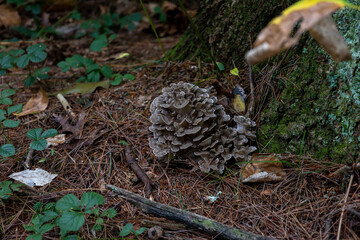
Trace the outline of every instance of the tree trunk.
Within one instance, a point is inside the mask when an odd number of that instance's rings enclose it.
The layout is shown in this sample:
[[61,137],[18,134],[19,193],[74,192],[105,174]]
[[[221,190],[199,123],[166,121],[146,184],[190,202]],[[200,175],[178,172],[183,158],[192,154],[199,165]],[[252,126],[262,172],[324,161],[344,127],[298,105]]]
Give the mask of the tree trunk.
[[[259,146],[260,150],[267,152],[301,154],[309,153],[318,157],[341,161],[346,160],[356,160],[360,155],[359,147],[360,135],[360,71],[357,66],[360,59],[360,27],[358,23],[360,19],[360,12],[347,8],[339,11],[333,16],[352,53],[353,61],[336,64],[314,41],[306,32],[300,43],[286,54],[282,54],[272,58],[270,62],[253,67],[255,75],[256,87],[255,92],[258,124]],[[198,57],[202,60],[211,61],[211,54],[215,60],[224,63],[228,70],[232,68],[234,63],[239,67],[245,67],[244,53],[250,49],[250,42],[254,41],[258,33],[273,17],[277,15],[293,1],[273,0],[269,1],[221,0],[204,0],[197,17],[193,20],[198,31],[191,25],[179,43],[170,53],[171,58],[177,60]],[[353,0],[352,3],[360,5],[360,0]]]

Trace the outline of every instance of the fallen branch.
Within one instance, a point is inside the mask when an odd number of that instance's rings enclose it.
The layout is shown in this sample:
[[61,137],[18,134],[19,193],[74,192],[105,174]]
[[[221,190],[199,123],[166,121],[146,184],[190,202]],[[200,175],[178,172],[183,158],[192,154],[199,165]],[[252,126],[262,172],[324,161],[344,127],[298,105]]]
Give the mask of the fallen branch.
[[137,194],[116,187],[111,185],[106,185],[106,188],[112,191],[124,199],[128,201],[139,208],[145,213],[152,214],[172,220],[174,220],[185,224],[190,227],[199,229],[208,233],[212,235],[217,238],[235,240],[264,240],[269,238],[257,235],[234,228],[228,226],[205,217],[200,215],[183,210],[172,207],[167,205],[158,203],[142,197]]
[[144,183],[145,187],[145,196],[148,197],[149,197],[152,192],[152,189],[150,180],[146,174],[139,165],[138,165],[133,156],[133,152],[129,144],[125,148],[125,153],[127,162],[135,173],[138,178]]

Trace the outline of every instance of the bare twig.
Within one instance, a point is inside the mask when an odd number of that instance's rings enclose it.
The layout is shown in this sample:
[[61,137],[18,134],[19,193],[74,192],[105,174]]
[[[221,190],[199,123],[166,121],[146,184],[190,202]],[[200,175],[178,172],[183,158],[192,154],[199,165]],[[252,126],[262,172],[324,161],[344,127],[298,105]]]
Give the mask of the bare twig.
[[30,162],[32,158],[34,151],[34,149],[30,148],[25,161],[24,161],[23,165],[26,169],[30,169]]
[[138,165],[133,156],[133,152],[129,144],[125,147],[125,151],[126,159],[131,168],[135,173],[138,178],[144,183],[145,187],[145,193],[146,197],[149,197],[152,192],[151,182],[147,175],[146,174],[139,165]]
[[341,213],[338,229],[337,236],[336,240],[340,240],[341,228],[343,217],[346,205],[347,200],[350,190],[354,176],[354,174],[352,174],[350,178],[350,179],[347,190],[346,194],[344,198],[344,201]]

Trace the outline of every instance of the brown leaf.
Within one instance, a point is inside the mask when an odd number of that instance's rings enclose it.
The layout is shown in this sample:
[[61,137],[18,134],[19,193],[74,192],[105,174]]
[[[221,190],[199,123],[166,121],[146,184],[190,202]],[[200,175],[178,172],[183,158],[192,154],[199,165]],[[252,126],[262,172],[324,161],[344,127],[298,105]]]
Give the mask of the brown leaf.
[[[282,16],[280,16],[272,20],[259,34],[254,44],[254,48],[247,53],[246,56],[247,61],[251,64],[255,64],[268,58],[280,52],[285,49],[289,48],[297,43],[302,33],[307,30],[311,29],[311,33],[316,40],[320,40],[321,45],[330,46],[324,49],[327,50],[333,45],[340,44],[343,40],[341,35],[334,33],[333,29],[331,34],[322,33],[326,27],[321,20],[337,10],[345,6],[341,1],[319,1],[301,1],[293,5],[284,11]],[[337,50],[334,59],[349,60],[350,53],[346,46],[345,52],[346,53],[339,57]],[[299,27],[292,36],[292,33],[298,22]],[[336,36],[337,40],[329,39],[328,36]],[[333,56],[332,52],[328,53]],[[329,25],[329,20],[326,21]],[[319,23],[320,25],[316,27]]]
[[4,27],[12,26],[16,26],[20,25],[21,21],[20,17],[17,11],[10,6],[5,4],[1,4],[3,5],[0,5],[0,26],[6,26]]
[[41,88],[40,88],[39,92],[30,99],[23,108],[23,111],[16,116],[24,116],[30,114],[36,113],[44,111],[47,107],[49,102],[49,99],[45,91]]
[[242,176],[242,182],[260,182],[279,181],[283,180],[286,175],[285,171],[283,169],[283,164],[279,161],[273,156],[265,155],[267,156],[253,156],[251,162],[246,165],[243,171]]

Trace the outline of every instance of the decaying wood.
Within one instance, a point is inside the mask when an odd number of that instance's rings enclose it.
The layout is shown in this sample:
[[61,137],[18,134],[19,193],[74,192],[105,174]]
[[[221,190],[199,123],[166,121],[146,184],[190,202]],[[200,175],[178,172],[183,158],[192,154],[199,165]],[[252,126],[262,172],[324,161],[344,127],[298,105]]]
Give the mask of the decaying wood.
[[133,152],[129,144],[125,147],[125,151],[126,159],[131,168],[135,173],[138,178],[144,183],[145,187],[145,193],[146,197],[149,197],[152,192],[152,189],[151,182],[147,175],[146,174],[139,165],[138,165],[133,156]]
[[106,185],[106,188],[112,191],[124,199],[128,201],[139,208],[145,213],[152,214],[172,220],[174,220],[185,224],[190,227],[199,229],[208,233],[212,235],[217,238],[223,239],[240,240],[258,240],[271,239],[269,238],[257,235],[234,228],[228,226],[205,217],[200,215],[159,203],[150,200],[142,197],[137,194],[116,187],[111,185]]

